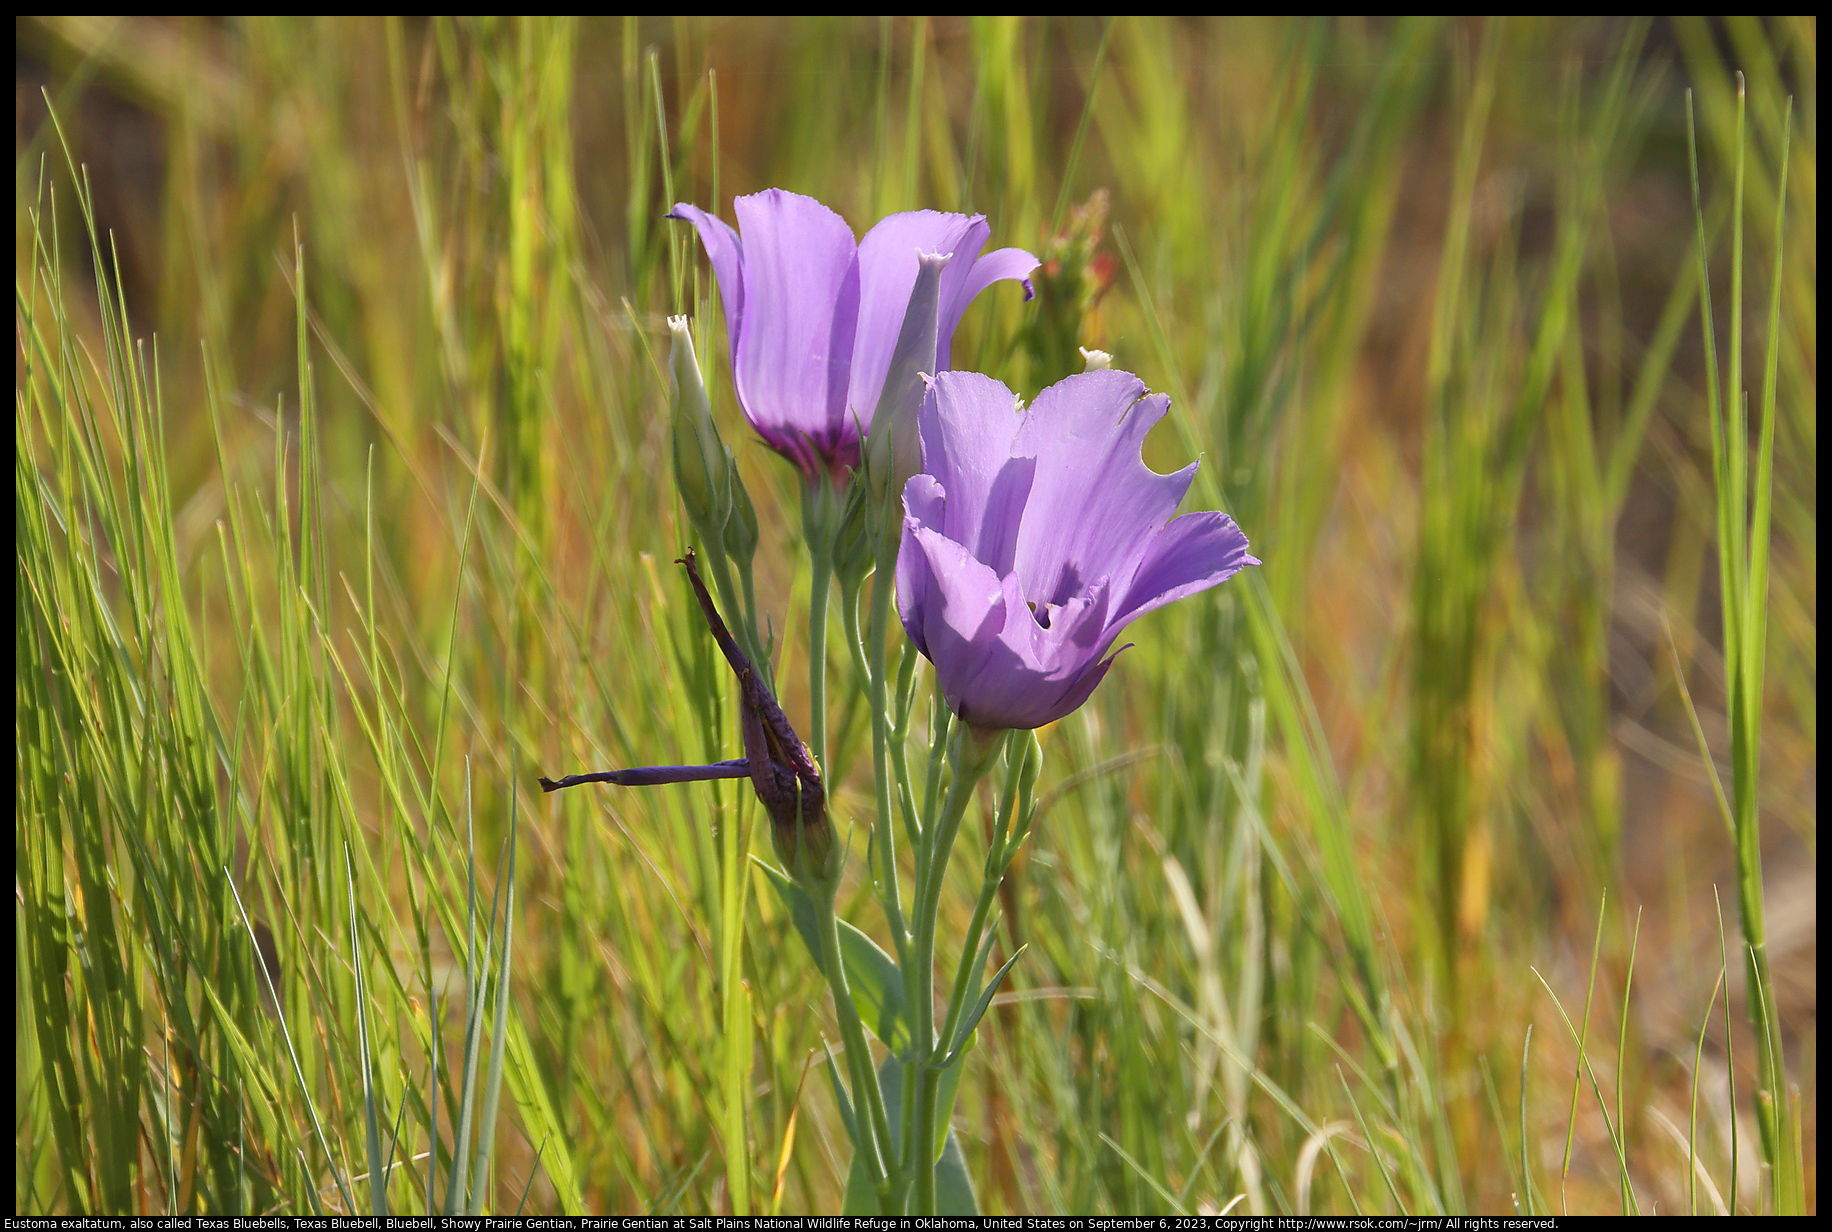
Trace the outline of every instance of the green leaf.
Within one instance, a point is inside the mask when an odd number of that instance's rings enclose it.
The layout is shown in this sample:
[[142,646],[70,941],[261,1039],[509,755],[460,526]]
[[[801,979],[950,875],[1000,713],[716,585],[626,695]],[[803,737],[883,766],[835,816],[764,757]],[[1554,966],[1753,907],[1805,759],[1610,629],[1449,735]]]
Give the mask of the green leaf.
[[[910,1043],[904,1006],[903,976],[895,961],[870,938],[842,919],[838,923],[842,954],[851,996],[864,1027],[894,1052],[907,1052]],[[819,927],[815,904],[805,888],[768,863],[753,857],[789,908],[795,927],[818,965],[820,961]]]
[[[977,1200],[957,1136],[948,1128],[943,1143],[936,1171],[937,1216],[979,1216]],[[877,1216],[881,1213],[863,1161],[855,1149],[847,1184],[843,1213],[849,1216]],[[938,1128],[949,1125],[963,1067],[960,1055],[942,1074],[936,1114]],[[879,1068],[879,1081],[886,1108],[900,1108],[903,1064],[894,1056],[886,1056]],[[900,1152],[901,1122],[893,1118],[890,1124],[893,1154]]]
[[974,1007],[962,1020],[954,1040],[950,1042],[950,1052],[956,1055],[955,1065],[958,1066],[958,1055],[965,1047],[1007,973],[1023,953],[1025,948],[1021,945],[984,986]]
[[825,1050],[825,1063],[834,1091],[848,1138],[856,1144],[858,1137],[854,1111],[831,1046]]

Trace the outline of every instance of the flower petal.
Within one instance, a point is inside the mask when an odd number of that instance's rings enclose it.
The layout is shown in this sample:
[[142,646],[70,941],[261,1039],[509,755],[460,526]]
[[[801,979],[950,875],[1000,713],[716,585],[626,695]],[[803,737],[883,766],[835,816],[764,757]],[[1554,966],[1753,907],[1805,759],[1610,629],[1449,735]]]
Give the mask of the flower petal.
[[[945,370],[951,366],[951,341],[956,328],[967,307],[978,294],[996,281],[1013,279],[1022,281],[1025,302],[1035,295],[1028,276],[1041,264],[1034,254],[1010,246],[959,264],[959,283],[944,281],[938,344],[937,370]],[[975,216],[982,229],[972,250],[976,255],[991,233],[981,216]]]
[[[943,271],[937,303],[948,305],[954,285],[963,281],[990,232],[981,218],[935,211],[914,211],[887,216],[874,226],[859,243],[860,294],[857,332],[847,402],[849,416],[855,413],[866,428],[870,427],[916,280],[919,252],[950,254],[954,257]],[[921,365],[921,371],[936,372],[935,355],[928,356]],[[948,322],[947,333],[951,335],[954,321]]]
[[1058,697],[1045,716],[1030,726],[1039,727],[1068,715],[1081,707],[1104,678],[1119,653],[1131,647],[1129,643],[1115,651],[1104,659],[1086,668],[1073,684]]
[[1040,725],[1034,717],[1047,712],[1069,683],[1053,675],[1038,653],[1053,650],[1044,631],[1040,630],[1022,595],[1015,575],[1008,575],[1001,581],[1001,626],[976,671],[970,673],[946,673],[938,661],[935,670],[949,704],[961,718],[988,728],[1027,728]]
[[1247,538],[1230,517],[1217,511],[1201,511],[1176,518],[1153,537],[1139,569],[1111,621],[1109,637],[1136,618],[1176,600],[1220,584],[1245,567],[1261,563],[1249,553]]
[[936,528],[941,525],[946,497],[939,483],[929,475],[915,475],[906,482],[903,496],[906,514],[905,530],[896,565],[895,591],[900,617],[912,642],[923,655],[929,654],[921,623],[927,607],[931,576],[926,554],[912,549],[911,526]]
[[[904,557],[922,556],[928,584],[907,596],[899,593],[899,609],[907,630],[920,629],[919,646],[935,666],[938,679],[945,681],[973,681],[984,669],[1007,619],[1006,602],[997,576],[959,544],[907,517],[899,564],[900,579],[905,570]],[[913,610],[913,601],[920,594],[921,607]]]
[[1029,409],[1011,450],[1036,458],[1036,475],[1024,513],[1015,558],[1027,598],[1040,603],[1060,603],[1101,577],[1109,577],[1117,592],[1127,593],[1153,535],[1171,518],[1196,473],[1194,464],[1172,475],[1158,475],[1143,463],[1140,450],[1148,433],[1169,409],[1164,395],[1145,396],[1145,385],[1133,374],[1110,370],[1079,374],[1042,391]]
[[743,318],[744,296],[742,244],[736,231],[717,217],[687,203],[677,203],[666,217],[692,222],[707,252],[719,285],[726,320],[728,345],[735,354]]
[[1013,444],[1024,423],[1014,394],[999,381],[976,373],[943,372],[931,382],[919,416],[924,471],[932,475],[946,475],[947,503],[938,528],[1001,576],[1010,571],[1032,485],[1033,459],[1015,455]]
[[952,681],[936,668],[949,701],[961,717],[984,727],[1032,729],[1060,718],[1082,704],[1108,668],[1091,646],[1103,627],[1107,605],[1105,585],[1096,588],[1101,593],[1078,596],[1057,613],[1049,629],[1042,627],[1024,600],[1015,574],[1003,579],[1005,621],[998,640],[980,670],[970,678]]
[[742,234],[744,301],[740,333],[733,343],[733,373],[740,403],[754,426],[775,448],[796,459],[806,474],[816,473],[822,460],[840,457],[849,438],[853,461],[857,458],[857,435],[846,419],[844,400],[850,374],[859,295],[857,253],[851,231],[840,216],[812,198],[772,189],[735,200],[734,207]]
[[925,373],[933,367],[936,345],[937,294],[941,275],[951,257],[937,253],[919,253],[917,274],[866,437],[867,473],[876,494],[898,491],[921,467],[918,419],[928,380]]
[[1054,653],[1059,660],[1077,659],[1083,665],[1099,655],[1103,633],[1109,625],[1109,613],[1113,592],[1109,578],[1100,578],[1084,593],[1075,595],[1064,604],[1034,611],[1041,627],[1043,610],[1048,612],[1048,633],[1056,645]]

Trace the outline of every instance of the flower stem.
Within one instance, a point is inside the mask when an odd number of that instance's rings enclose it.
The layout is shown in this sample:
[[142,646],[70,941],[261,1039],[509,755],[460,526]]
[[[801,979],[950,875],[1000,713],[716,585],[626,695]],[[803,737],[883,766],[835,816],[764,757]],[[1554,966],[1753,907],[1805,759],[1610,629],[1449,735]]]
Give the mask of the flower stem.
[[1012,841],[1014,822],[1028,813],[1028,793],[1021,785],[1025,773],[1028,750],[1008,740],[1006,744],[1008,767],[993,834],[989,843],[981,889],[961,949],[962,961],[957,969],[945,1016],[940,1046],[951,1052],[982,964],[978,961],[987,924],[997,892],[1011,861],[1014,848]]
[[933,1004],[934,944],[940,897],[951,850],[976,785],[995,757],[1003,732],[988,732],[963,723],[956,725],[949,758],[954,772],[941,817],[926,829],[918,856],[917,900],[911,961],[914,989],[910,1004],[916,1094],[905,1124],[905,1144],[912,1148],[906,1156],[915,1184],[915,1212],[919,1215],[934,1215],[937,1209],[935,1171],[938,1155],[936,1109],[943,1049],[936,1041]]
[[727,1183],[734,1215],[752,1214],[749,1186],[749,1164],[739,1148],[745,1140],[745,1106],[746,1074],[751,1052],[751,1021],[748,1010],[748,993],[742,977],[743,929],[746,894],[745,866],[749,837],[748,810],[741,798],[721,829],[720,910],[718,925],[718,950],[723,1038],[723,1133],[728,1152]]
[[808,547],[812,572],[809,608],[810,747],[816,763],[824,775],[827,769],[825,698],[826,640],[829,597],[833,575],[835,538],[840,513],[839,496],[826,478],[809,479],[803,489],[802,521],[804,537]]
[[810,743],[816,765],[827,774],[825,691],[827,624],[832,572],[831,541],[810,541],[812,575],[809,614]]
[[898,793],[899,812],[905,833],[913,847],[919,843],[921,829],[908,767],[907,742],[910,715],[913,709],[913,678],[916,665],[921,656],[913,644],[906,641],[894,696],[897,709],[889,744],[893,777]]
[[[823,966],[833,995],[847,1056],[855,1113],[856,1150],[862,1152],[880,1212],[889,1213],[895,1207],[906,1176],[892,1152],[893,1139],[876,1069],[850,990],[842,953],[832,886],[819,900]],[[827,602],[833,571],[835,505],[831,491],[810,489],[805,492],[804,520],[813,571],[810,610],[810,705],[814,755],[825,770],[825,717],[824,690]],[[908,953],[897,884],[894,842],[887,824],[884,646],[890,587],[875,584],[868,672],[873,701],[874,769],[879,789],[879,818],[872,848],[881,855],[881,868],[875,871],[881,901],[885,901],[900,961]],[[842,620],[853,655],[859,656],[855,586],[842,579]]]
[[852,1087],[856,1133],[855,1149],[862,1152],[880,1211],[888,1211],[892,1190],[891,1134],[881,1091],[864,1031],[851,995],[840,943],[834,895],[832,890],[814,895],[821,932],[821,962],[832,994],[844,1044]]
[[873,763],[877,808],[873,848],[878,857],[877,875],[879,894],[901,966],[908,971],[908,936],[901,906],[895,831],[891,821],[890,746],[891,742],[887,701],[886,658],[885,646],[893,587],[891,575],[895,560],[894,547],[887,553],[881,544],[877,574],[874,578],[868,649],[873,739]]

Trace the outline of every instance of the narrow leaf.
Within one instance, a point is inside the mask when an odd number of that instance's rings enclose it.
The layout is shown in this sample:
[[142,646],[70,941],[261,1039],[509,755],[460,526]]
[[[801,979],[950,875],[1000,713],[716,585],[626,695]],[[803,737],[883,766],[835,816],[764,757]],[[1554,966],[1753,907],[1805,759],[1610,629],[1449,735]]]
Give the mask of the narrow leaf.
[[983,1016],[1002,981],[1027,947],[1020,946],[985,985],[975,1006],[963,1019],[954,1039],[950,1043],[950,1056],[956,1061]]

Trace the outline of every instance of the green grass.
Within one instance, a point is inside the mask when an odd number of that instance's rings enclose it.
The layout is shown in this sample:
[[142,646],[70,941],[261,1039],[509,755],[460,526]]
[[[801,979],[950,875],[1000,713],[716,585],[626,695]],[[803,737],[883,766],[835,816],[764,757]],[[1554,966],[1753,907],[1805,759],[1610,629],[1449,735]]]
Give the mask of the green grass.
[[[1190,506],[1230,511],[1265,566],[1150,619],[1087,708],[1044,733],[1039,816],[1003,890],[996,963],[1026,945],[969,1058],[953,1123],[988,1212],[1810,1212],[1816,1208],[1816,24],[986,20],[22,22],[16,135],[16,1207],[29,1212],[826,1211],[840,1206],[850,1149],[825,1071],[838,1032],[819,973],[745,851],[768,854],[742,783],[540,795],[537,774],[737,756],[728,680],[673,560],[688,541],[670,475],[664,315],[691,312],[714,408],[759,508],[756,592],[788,714],[805,720],[810,578],[790,472],[745,429],[730,390],[715,286],[690,234],[661,213],[775,185],[821,197],[862,231],[884,211],[926,207],[986,212],[994,241],[1061,257],[1030,306],[1004,285],[974,304],[954,356],[1030,396],[1097,345],[1174,402],[1146,455],[1161,470],[1204,456]],[[870,727],[841,650],[827,668],[829,779],[851,857],[841,916],[889,944],[862,873],[874,802]],[[964,827],[942,916],[958,930],[973,907],[986,836],[976,809]]]

